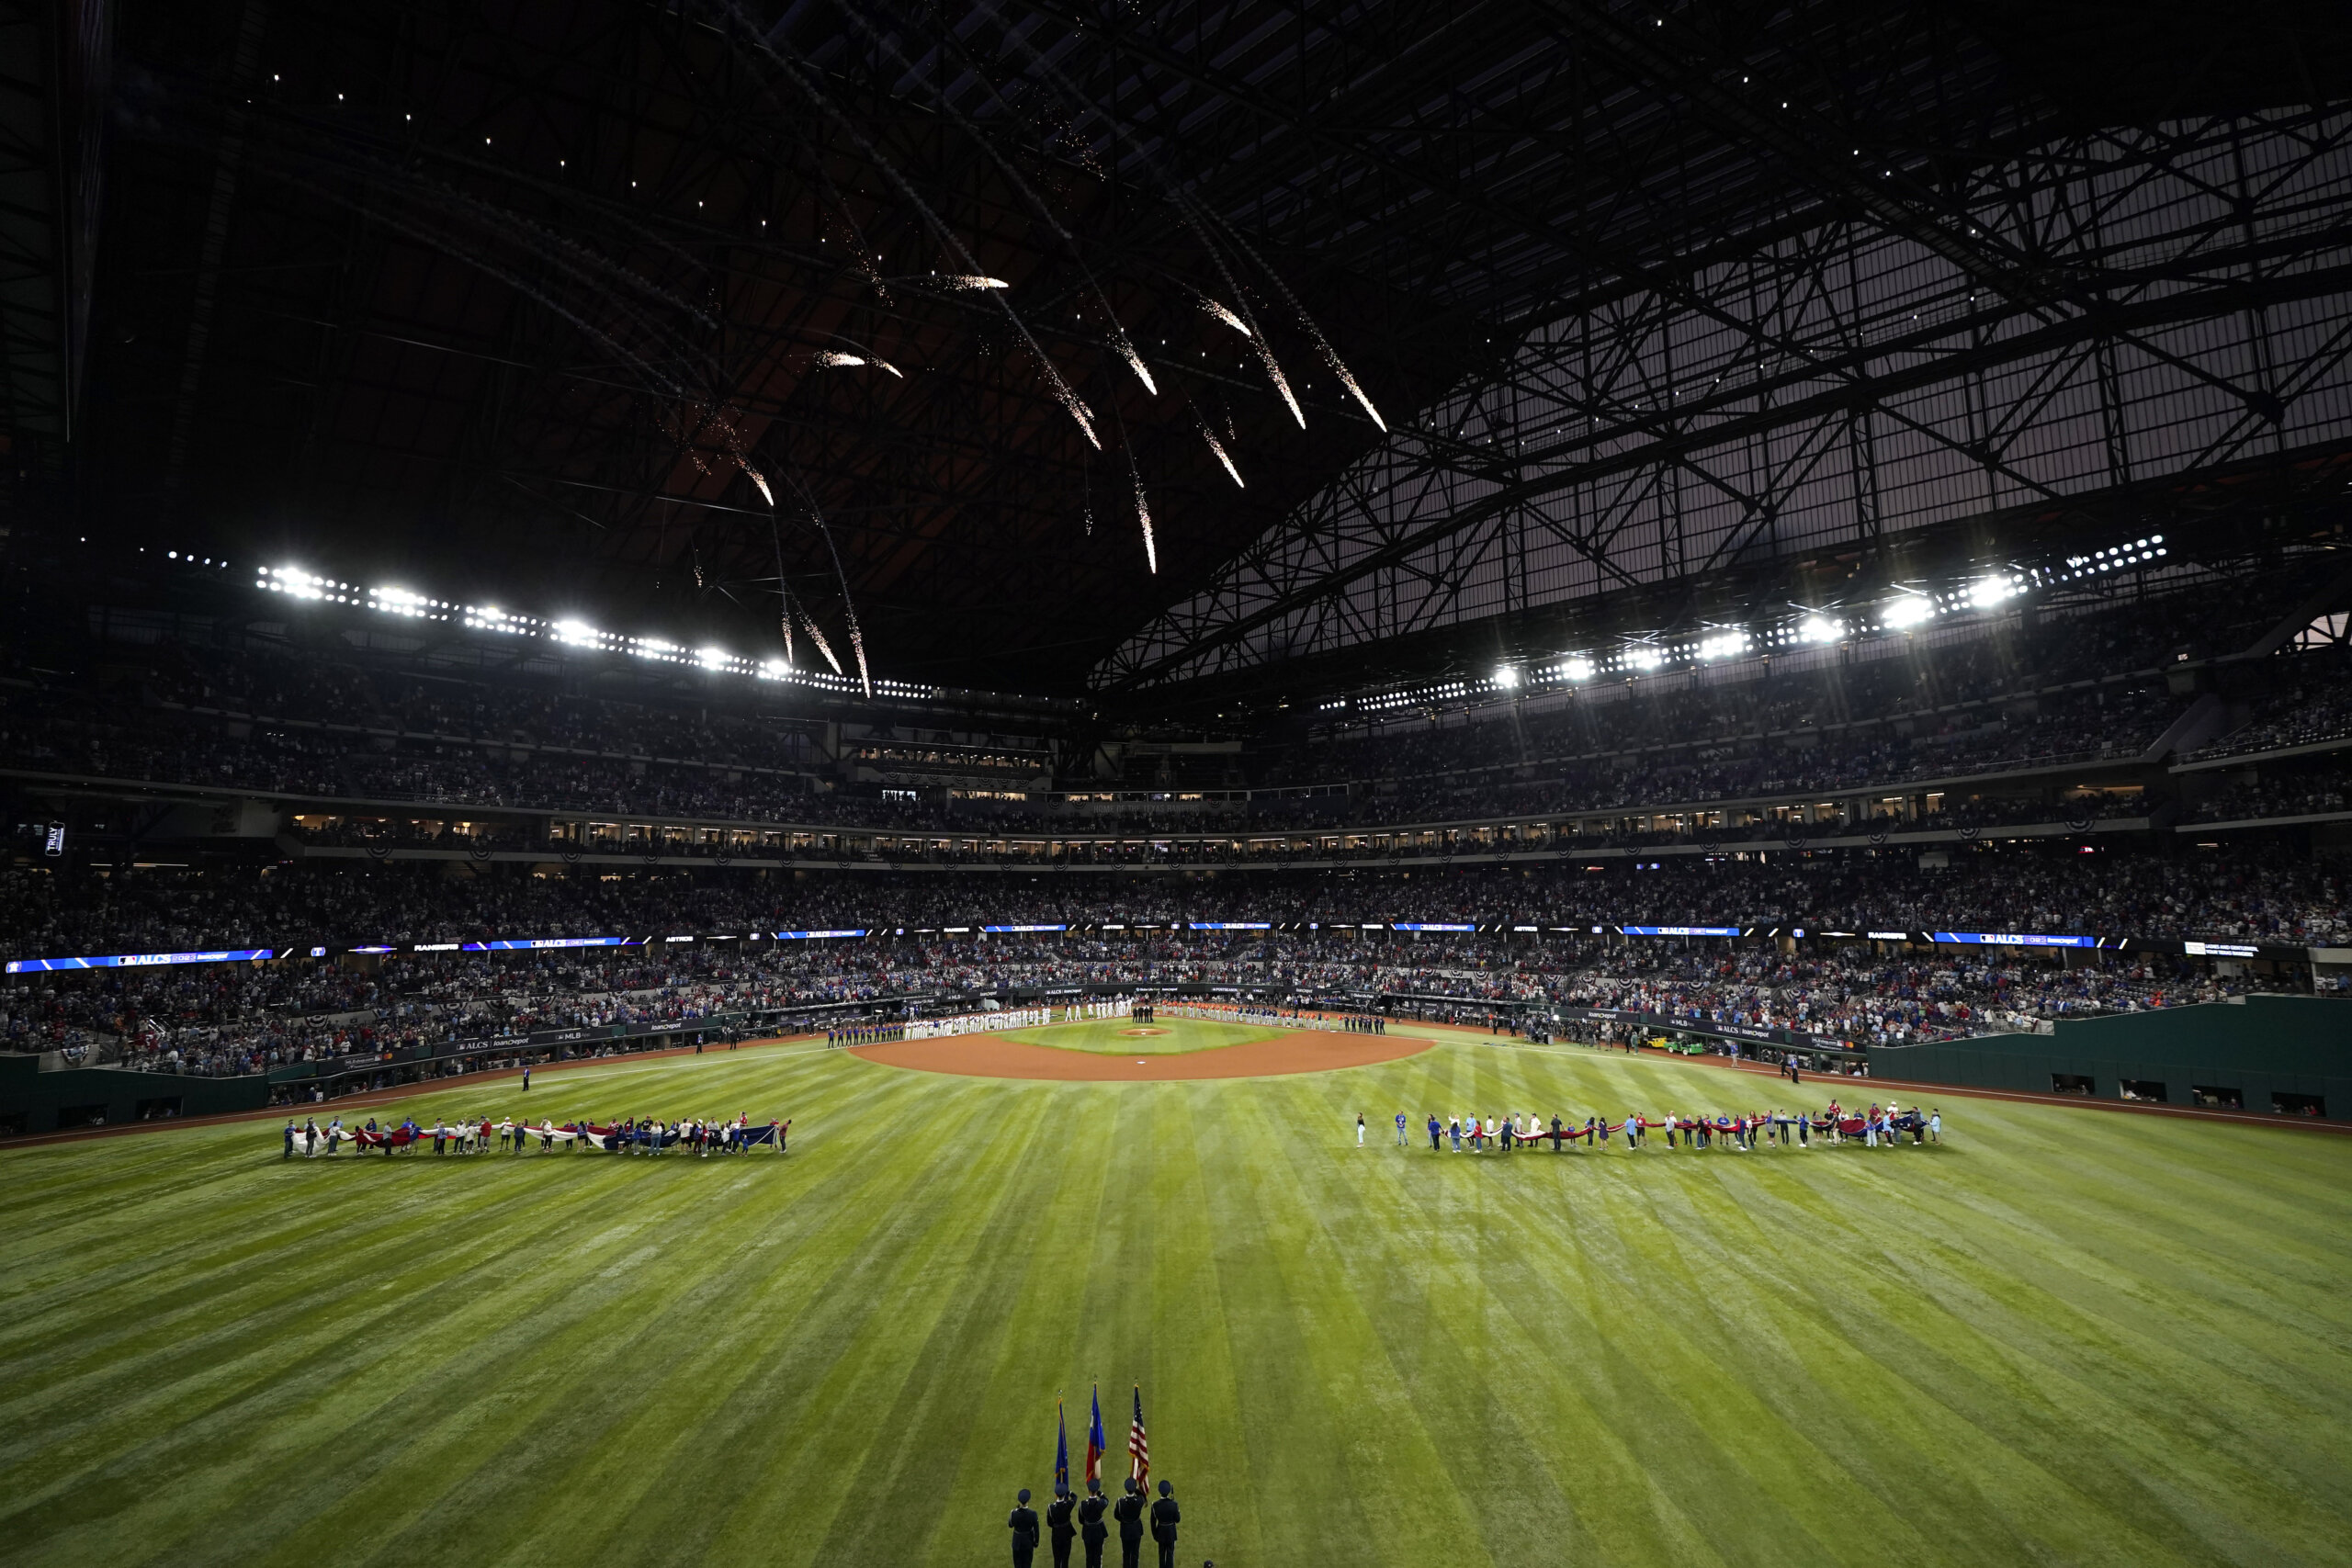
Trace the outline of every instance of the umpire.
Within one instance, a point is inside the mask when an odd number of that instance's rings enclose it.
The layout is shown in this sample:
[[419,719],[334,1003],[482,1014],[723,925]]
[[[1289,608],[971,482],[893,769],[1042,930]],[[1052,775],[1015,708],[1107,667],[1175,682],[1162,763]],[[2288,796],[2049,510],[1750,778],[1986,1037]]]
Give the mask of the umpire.
[[1029,1506],[1032,1493],[1025,1487],[1019,1490],[1015,1507],[1009,1516],[1008,1525],[1012,1534],[1012,1551],[1014,1568],[1030,1568],[1039,1536],[1038,1514]]
[[1114,1506],[1113,1511],[1118,1524],[1122,1552],[1122,1568],[1137,1568],[1143,1529],[1145,1501],[1131,1475],[1125,1482],[1125,1492]]
[[1108,1531],[1102,1521],[1109,1506],[1109,1500],[1102,1496],[1100,1480],[1088,1479],[1088,1495],[1079,1505],[1077,1513],[1085,1556],[1085,1568],[1102,1568],[1102,1556]]
[[1158,1544],[1159,1568],[1175,1568],[1175,1552],[1181,1512],[1173,1495],[1170,1483],[1163,1479],[1159,1485],[1159,1498],[1150,1505],[1151,1532]]
[[1071,1542],[1074,1533],[1072,1516],[1075,1501],[1065,1483],[1057,1483],[1055,1498],[1045,1512],[1045,1519],[1056,1568],[1069,1568]]

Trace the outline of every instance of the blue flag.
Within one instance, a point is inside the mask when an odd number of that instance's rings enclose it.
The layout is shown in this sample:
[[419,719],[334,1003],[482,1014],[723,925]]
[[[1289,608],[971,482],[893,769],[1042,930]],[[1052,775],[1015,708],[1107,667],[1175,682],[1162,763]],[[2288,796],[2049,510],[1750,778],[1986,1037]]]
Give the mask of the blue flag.
[[1057,1496],[1067,1493],[1069,1487],[1069,1453],[1065,1418],[1061,1401],[1057,1395],[1057,1440],[1054,1473]]

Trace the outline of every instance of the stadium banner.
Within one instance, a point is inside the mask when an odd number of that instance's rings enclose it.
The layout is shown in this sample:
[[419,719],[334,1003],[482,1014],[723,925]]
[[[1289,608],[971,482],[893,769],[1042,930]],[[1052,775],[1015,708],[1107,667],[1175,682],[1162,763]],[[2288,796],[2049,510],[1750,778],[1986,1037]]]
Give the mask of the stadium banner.
[[57,971],[145,967],[200,964],[266,961],[276,955],[272,948],[254,948],[177,953],[142,953],[12,960],[6,963],[6,973],[16,974]]

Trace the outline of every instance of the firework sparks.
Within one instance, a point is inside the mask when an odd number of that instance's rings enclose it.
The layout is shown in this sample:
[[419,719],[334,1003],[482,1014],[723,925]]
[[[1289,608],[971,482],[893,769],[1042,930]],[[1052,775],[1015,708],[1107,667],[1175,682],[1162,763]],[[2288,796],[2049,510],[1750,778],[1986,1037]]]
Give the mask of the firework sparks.
[[820,351],[813,356],[813,365],[821,367],[853,367],[867,365],[867,360],[858,355],[833,351]]
[[1252,335],[1251,342],[1272,382],[1293,414],[1302,431],[1306,426],[1303,412],[1275,358],[1261,338]]
[[1156,546],[1148,499],[1137,477],[1136,483],[1136,499],[1143,542],[1146,549],[1148,570],[1157,575]]
[[1144,363],[1114,320],[1113,323],[1118,348],[1148,393],[1157,396],[1157,388]]
[[1238,488],[1247,488],[1245,483],[1224,445],[1195,408],[1193,415],[1200,434]]
[[1255,340],[1255,335],[1245,322],[1229,309],[1218,301],[1205,295],[1201,295],[1198,299],[1202,309],[1245,336]]

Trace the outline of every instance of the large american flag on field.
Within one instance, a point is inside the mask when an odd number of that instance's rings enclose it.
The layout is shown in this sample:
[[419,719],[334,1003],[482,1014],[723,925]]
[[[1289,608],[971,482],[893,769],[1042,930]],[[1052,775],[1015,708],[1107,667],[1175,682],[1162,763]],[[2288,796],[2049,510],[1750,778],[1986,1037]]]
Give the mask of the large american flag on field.
[[1139,1384],[1134,1393],[1134,1409],[1127,1446],[1130,1458],[1131,1475],[1139,1495],[1145,1491],[1149,1469],[1148,1445],[1141,1410]]

